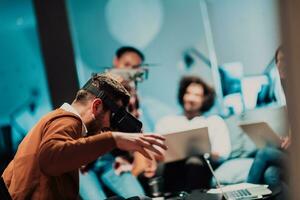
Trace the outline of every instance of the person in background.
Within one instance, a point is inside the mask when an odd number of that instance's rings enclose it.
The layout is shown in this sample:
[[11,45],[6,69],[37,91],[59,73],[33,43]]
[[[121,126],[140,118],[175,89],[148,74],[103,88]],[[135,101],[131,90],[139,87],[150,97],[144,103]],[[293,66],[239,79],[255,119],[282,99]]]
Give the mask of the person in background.
[[[281,84],[283,91],[285,94],[287,81],[286,63],[283,48],[281,45],[276,51],[275,54],[275,60],[276,66],[278,70]],[[287,149],[288,149],[291,143],[291,136],[290,131],[287,137],[282,138],[281,148],[286,150]]]
[[117,81],[106,74],[99,74],[92,77],[82,89],[78,91],[75,99],[71,104],[65,103],[59,108],[45,115],[30,131],[23,140],[19,146],[15,156],[3,173],[1,178],[8,190],[12,199],[78,199],[79,197],[79,168],[91,162],[100,156],[116,148],[128,151],[139,151],[146,157],[150,158],[148,151],[160,154],[162,153],[153,147],[153,144],[166,148],[163,142],[164,138],[155,134],[144,135],[108,131],[104,131],[108,129],[118,129],[118,124],[112,123],[113,113],[112,105],[116,108],[121,109],[127,105],[129,101],[129,94],[123,86]]
[[[133,47],[127,46],[126,46],[119,48],[116,52],[115,57],[113,61],[113,68],[118,69],[136,69],[140,68],[141,64],[144,62],[145,58],[141,51]],[[119,76],[119,78],[124,87],[128,90],[131,95],[128,107],[129,112],[136,117],[139,118],[140,114],[139,105],[139,100],[136,89],[136,86],[133,80],[128,80],[125,78],[121,76]]]
[[[139,69],[145,60],[145,56],[141,51],[134,47],[130,46],[124,46],[119,48],[116,52],[115,57],[113,61],[113,68],[118,69],[126,69],[130,70],[135,69]],[[139,153],[137,151],[134,155],[132,166],[126,169],[131,169],[131,173],[135,176],[139,176],[140,175],[145,176],[149,178],[155,175],[156,167],[157,167],[154,161],[154,157],[152,155],[152,159],[147,159]],[[140,102],[136,86],[136,83],[132,80],[128,80],[125,78],[120,77],[121,81],[124,86],[129,92],[131,96],[129,101],[128,110],[131,114],[137,118],[139,118],[141,114],[140,107]]]
[[[287,167],[285,165],[288,161],[288,156],[286,152],[288,150],[291,143],[291,136],[289,132],[287,136],[282,138],[281,148],[267,147],[262,149],[257,152],[253,163],[250,169],[248,176],[247,182],[251,183],[260,184],[267,184],[274,187],[281,186],[286,188],[287,177],[286,176]],[[282,47],[279,47],[275,54],[275,61],[279,74],[280,80],[282,84],[283,92],[286,87],[286,70],[284,53]]]
[[275,63],[279,73],[280,79],[282,83],[282,85],[285,89],[286,84],[285,83],[286,77],[287,79],[286,68],[286,64],[285,57],[283,49],[283,47],[281,46],[276,50],[275,55]]
[[[150,167],[151,160],[147,159],[142,155],[135,151],[132,156],[119,151],[113,151],[113,152],[105,155],[100,158],[94,163],[89,166],[89,170],[84,169],[81,178],[83,180],[80,186],[80,192],[83,199],[104,199],[107,195],[104,191],[104,187],[108,188],[109,190],[117,195],[127,198],[134,196],[141,196],[145,195],[144,190],[136,177],[137,176],[145,171],[153,170]],[[116,52],[113,62],[113,69],[121,69],[121,72],[127,72],[125,70],[138,69],[145,59],[143,54],[137,49],[133,47],[126,46],[119,48]],[[117,71],[113,71],[111,75],[118,79],[122,84],[130,93],[130,99],[127,108],[130,113],[137,118],[140,116],[139,105],[139,100],[134,82],[134,81],[126,79],[122,74],[118,74]]]
[[[213,107],[215,95],[214,90],[206,84],[203,80],[196,76],[184,76],[180,82],[178,96],[178,100],[183,109],[183,113],[180,115],[165,117],[158,122],[155,130],[161,133],[175,132],[198,128],[204,127],[208,127],[209,138],[211,145],[211,159],[214,166],[215,167],[228,157],[231,151],[231,147],[229,135],[229,131],[225,122],[221,117],[217,115],[208,116],[203,115]],[[166,191],[171,191],[171,192],[183,190],[189,191],[193,189],[204,188],[209,188],[211,173],[207,167],[198,156],[192,156],[182,161],[178,161],[166,164],[164,168],[163,176],[165,184]]]
[[276,101],[278,105],[285,106],[286,104],[285,92],[286,88],[286,69],[285,64],[286,66],[285,59],[285,58],[282,45],[276,50],[275,54],[275,58],[276,70],[274,70],[276,75],[274,76],[276,77],[273,84],[273,94]]

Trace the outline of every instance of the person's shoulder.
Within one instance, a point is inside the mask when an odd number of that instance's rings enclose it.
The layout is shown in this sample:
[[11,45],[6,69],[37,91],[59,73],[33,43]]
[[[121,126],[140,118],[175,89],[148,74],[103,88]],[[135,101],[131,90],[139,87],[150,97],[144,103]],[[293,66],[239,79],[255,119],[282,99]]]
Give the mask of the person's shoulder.
[[181,120],[185,117],[179,115],[168,115],[170,116],[166,116],[162,118],[158,121],[158,124],[160,124],[169,123],[167,124],[177,121]]
[[79,116],[71,112],[65,110],[61,108],[57,108],[59,109],[56,109],[50,112],[43,117],[48,118],[60,118],[64,117],[72,119],[77,121],[78,120],[80,121],[81,120]]
[[172,126],[178,124],[178,122],[183,121],[181,120],[185,117],[178,115],[168,115],[170,116],[166,116],[160,119],[156,124],[155,130],[161,132],[168,132],[170,128],[170,127],[175,128]]
[[212,116],[209,116],[205,119],[209,122],[207,123],[224,123],[224,120],[221,116],[217,115],[210,115]]
[[82,126],[82,121],[79,116],[78,116],[75,114],[64,110],[60,108],[59,108],[55,110],[54,110],[46,115],[42,120],[44,120],[49,124],[53,122],[66,125],[67,126],[72,126],[76,127],[78,126]]

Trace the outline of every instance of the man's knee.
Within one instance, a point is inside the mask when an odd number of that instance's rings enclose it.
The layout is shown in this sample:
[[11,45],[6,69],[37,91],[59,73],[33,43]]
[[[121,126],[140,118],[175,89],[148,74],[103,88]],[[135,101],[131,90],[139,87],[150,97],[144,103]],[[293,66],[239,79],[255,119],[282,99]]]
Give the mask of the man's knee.
[[271,166],[273,167],[268,167],[265,172],[264,175],[264,180],[265,184],[267,184],[271,186],[275,186],[279,184],[280,182],[280,169],[277,167]]

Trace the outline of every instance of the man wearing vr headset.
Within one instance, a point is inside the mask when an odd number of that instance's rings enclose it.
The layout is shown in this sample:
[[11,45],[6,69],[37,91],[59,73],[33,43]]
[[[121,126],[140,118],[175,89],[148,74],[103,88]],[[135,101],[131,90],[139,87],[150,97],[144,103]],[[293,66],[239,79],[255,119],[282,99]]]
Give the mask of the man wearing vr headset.
[[[84,168],[83,172],[88,172],[81,175],[80,192],[82,199],[86,200],[93,199],[105,199],[110,193],[105,190],[107,188],[115,194],[127,198],[133,196],[143,196],[145,193],[141,185],[135,176],[136,176],[144,171],[149,161],[145,159],[142,155],[137,152],[135,152],[133,156],[117,150],[116,150],[101,157],[95,162]],[[144,60],[144,55],[136,48],[128,46],[123,46],[116,51],[113,63],[114,66],[109,73],[116,77],[129,92],[131,96],[127,108],[132,115],[137,118],[140,116],[139,111],[139,103],[134,80],[129,79],[118,72],[126,72],[126,70],[138,69]]]
[[59,108],[45,115],[30,131],[21,143],[15,156],[3,173],[2,177],[10,194],[13,199],[78,199],[79,181],[78,169],[82,166],[88,164],[102,155],[116,148],[128,151],[138,151],[146,157],[150,157],[148,151],[160,154],[162,153],[155,146],[166,148],[164,144],[164,138],[155,134],[143,135],[109,131],[104,130],[123,130],[128,132],[140,130],[142,124],[124,109],[129,100],[129,94],[121,84],[106,74],[97,74],[92,77],[82,89],[78,91],[75,99],[71,105],[66,103]]

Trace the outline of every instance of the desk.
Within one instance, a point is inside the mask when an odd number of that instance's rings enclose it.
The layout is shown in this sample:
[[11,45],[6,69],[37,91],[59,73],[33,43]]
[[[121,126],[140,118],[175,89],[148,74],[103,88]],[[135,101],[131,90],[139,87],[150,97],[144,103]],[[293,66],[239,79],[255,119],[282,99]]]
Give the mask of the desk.
[[[133,197],[126,199],[129,200],[225,200],[222,196],[221,194],[209,194],[202,190],[195,190],[190,193],[191,194],[184,192],[179,192],[173,195],[167,195],[164,197],[158,197],[154,198],[146,197]],[[290,199],[286,196],[283,195],[287,192],[285,192],[279,187],[275,187],[277,188],[270,188],[272,191],[272,195],[267,197],[262,198],[265,200],[283,200]],[[112,197],[107,199],[109,200],[125,200],[124,198]]]
[[[219,194],[208,194],[200,190],[194,190],[189,194],[185,200],[223,200],[224,198]],[[272,191],[272,195],[264,198],[262,199],[269,200],[278,200],[289,199],[285,196],[284,198],[284,191],[283,193],[280,187],[274,187],[269,189]]]
[[[176,196],[163,198],[166,200],[224,200],[224,199],[221,194],[209,194],[205,192],[202,190],[195,190],[183,197]],[[280,187],[275,187],[277,188],[270,188],[272,192],[272,195],[264,198],[262,199],[269,200],[280,200],[287,199],[287,198],[282,196],[284,195]]]
[[198,190],[194,191],[185,199],[188,200],[223,200],[223,199],[222,195],[218,194],[210,194],[202,192]]

